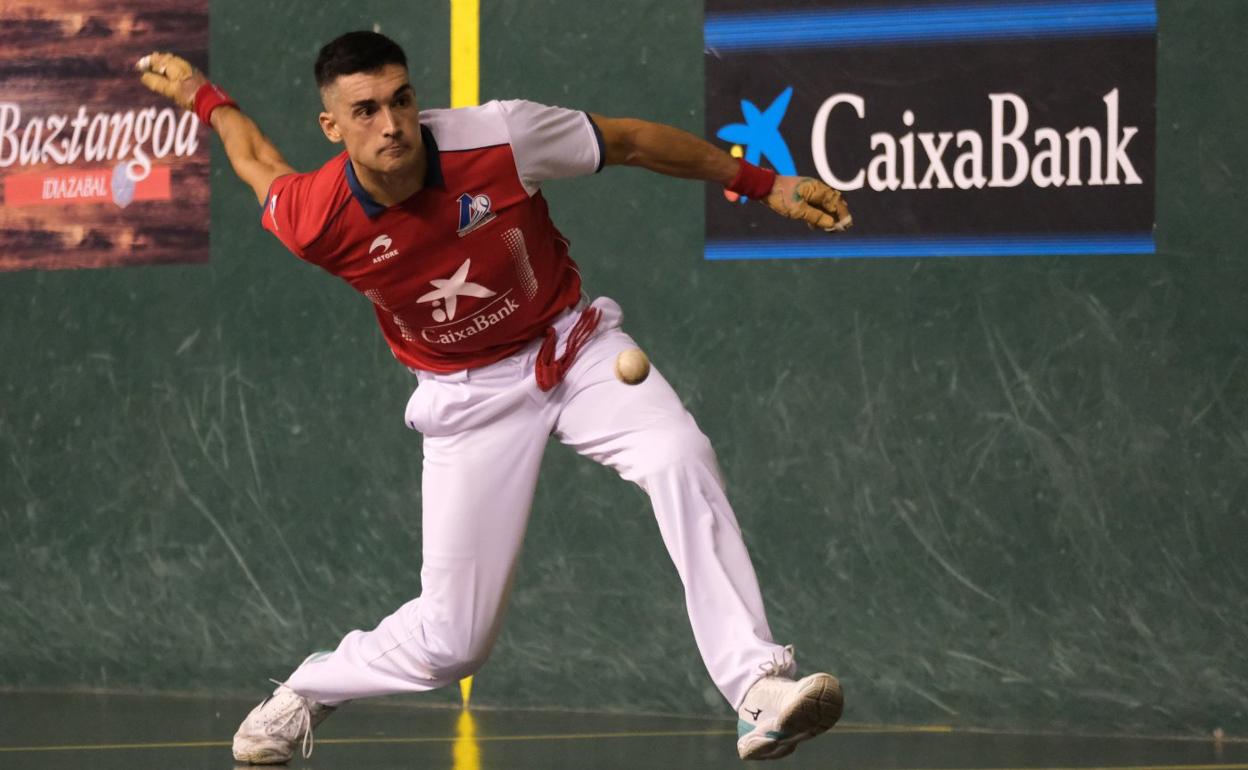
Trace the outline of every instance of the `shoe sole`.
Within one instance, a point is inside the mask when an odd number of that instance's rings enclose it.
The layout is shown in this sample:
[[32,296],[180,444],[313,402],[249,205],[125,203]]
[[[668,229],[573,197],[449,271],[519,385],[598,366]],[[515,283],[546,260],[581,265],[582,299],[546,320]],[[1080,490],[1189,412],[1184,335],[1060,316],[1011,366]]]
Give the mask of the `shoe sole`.
[[765,733],[749,733],[738,742],[739,755],[744,760],[765,760],[778,759],[793,753],[797,744],[825,732],[837,723],[843,712],[843,694],[839,681],[829,674],[817,674],[806,678],[801,689],[778,721],[778,726],[774,731],[787,736],[777,739],[768,737]]
[[293,756],[293,752],[289,751],[288,747],[271,745],[261,745],[242,749],[235,748],[232,752],[235,761],[256,765],[287,764]]

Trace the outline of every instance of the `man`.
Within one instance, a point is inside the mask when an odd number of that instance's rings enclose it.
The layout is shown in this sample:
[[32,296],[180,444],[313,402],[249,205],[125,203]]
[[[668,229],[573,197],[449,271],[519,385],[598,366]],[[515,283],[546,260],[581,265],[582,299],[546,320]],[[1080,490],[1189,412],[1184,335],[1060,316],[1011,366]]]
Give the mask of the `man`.
[[626,385],[612,374],[617,355],[636,346],[620,328],[621,310],[611,299],[582,300],[580,275],[547,211],[540,183],[626,163],[674,176],[719,182],[788,216],[828,230],[844,230],[851,221],[838,193],[817,180],[774,176],[678,129],[638,120],[609,118],[521,101],[493,102],[467,109],[418,111],[402,49],[381,34],[353,31],[323,47],[314,68],[325,110],[318,117],[326,137],[346,150],[315,172],[298,174],[230,98],[177,56],[156,52],[138,62],[145,85],[195,111],[218,132],[234,170],[263,203],[262,222],[291,252],[344,279],[371,300],[390,350],[419,380],[405,411],[408,426],[424,434],[421,594],[369,631],[352,631],[335,650],[311,655],[243,721],[233,741],[234,758],[258,764],[287,762],[300,740],[309,754],[312,728],[338,704],[358,698],[441,688],[473,673],[483,664],[497,636],[545,445],[550,434],[644,488],[652,500],[662,535],[683,582],[694,636],[711,677],[739,716],[739,754],[746,759],[776,759],[835,723],[843,709],[839,682],[826,673],[792,681],[793,651],[772,641],[756,579],[708,441],[657,370],[640,384]]

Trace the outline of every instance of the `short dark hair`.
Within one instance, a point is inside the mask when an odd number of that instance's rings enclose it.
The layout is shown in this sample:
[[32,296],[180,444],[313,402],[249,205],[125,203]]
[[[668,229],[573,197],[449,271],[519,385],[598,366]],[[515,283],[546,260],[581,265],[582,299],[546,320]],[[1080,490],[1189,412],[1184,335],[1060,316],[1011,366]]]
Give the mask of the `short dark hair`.
[[321,48],[315,63],[315,77],[318,88],[324,88],[332,83],[339,77],[364,72],[374,72],[389,64],[397,64],[407,68],[407,59],[401,47],[391,39],[379,33],[370,31],[355,31],[341,35]]

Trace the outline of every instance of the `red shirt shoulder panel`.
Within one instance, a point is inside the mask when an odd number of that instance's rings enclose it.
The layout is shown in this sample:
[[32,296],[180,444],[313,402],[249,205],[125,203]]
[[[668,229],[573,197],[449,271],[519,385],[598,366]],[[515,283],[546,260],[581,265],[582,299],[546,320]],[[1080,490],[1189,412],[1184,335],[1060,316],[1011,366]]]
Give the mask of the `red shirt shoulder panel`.
[[335,217],[350,199],[350,193],[345,180],[345,165],[348,157],[344,151],[313,172],[288,174],[275,179],[271,185],[262,211],[262,225],[279,239],[287,249],[301,258],[307,259],[309,250],[324,234]]

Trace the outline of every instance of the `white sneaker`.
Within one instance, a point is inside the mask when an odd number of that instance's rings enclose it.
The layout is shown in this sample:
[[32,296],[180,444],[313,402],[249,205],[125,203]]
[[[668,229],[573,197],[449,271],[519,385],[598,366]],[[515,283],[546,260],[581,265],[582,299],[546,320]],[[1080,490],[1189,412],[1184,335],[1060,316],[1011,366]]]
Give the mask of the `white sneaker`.
[[271,695],[254,708],[243,721],[234,736],[232,750],[235,761],[256,764],[280,764],[288,762],[292,758],[296,744],[302,741],[303,758],[309,758],[313,749],[312,729],[335,709],[299,695],[285,685],[278,683],[278,687]]
[[797,744],[830,729],[840,718],[843,708],[843,696],[839,681],[827,673],[817,673],[796,681],[783,674],[791,667],[791,648],[785,648],[785,661],[774,661],[762,667],[765,674],[749,690],[738,712],[738,753],[742,760],[778,759],[793,753]]

